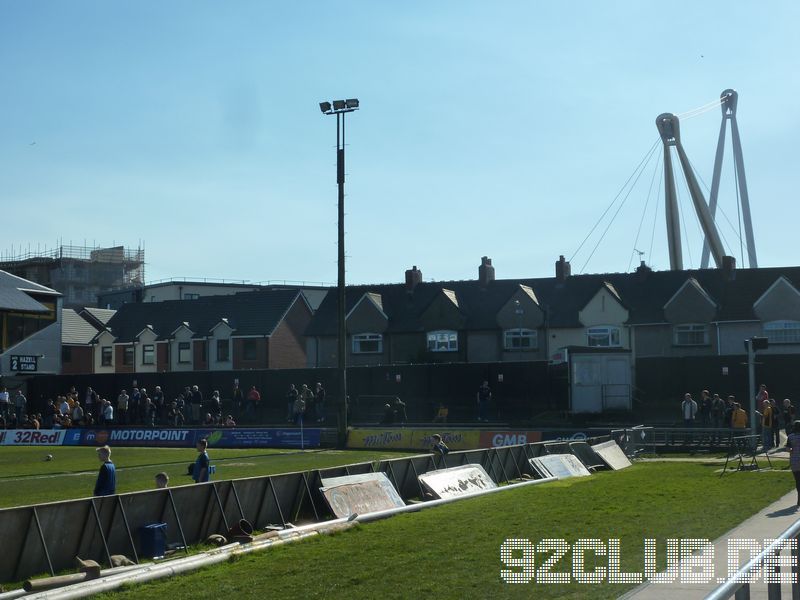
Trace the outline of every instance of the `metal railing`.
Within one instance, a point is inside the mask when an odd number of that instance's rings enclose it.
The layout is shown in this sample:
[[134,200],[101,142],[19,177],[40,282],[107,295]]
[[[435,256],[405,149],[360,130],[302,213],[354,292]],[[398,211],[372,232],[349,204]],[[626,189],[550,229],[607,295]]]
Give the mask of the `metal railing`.
[[[800,598],[800,584],[798,580],[798,561],[800,557],[798,550],[798,538],[800,538],[800,520],[798,520],[769,545],[742,567],[727,581],[705,597],[705,600],[726,600],[734,596],[736,600],[745,600],[750,598],[751,584],[761,577],[766,581],[768,600],[778,600],[782,597],[781,583],[790,580],[791,590],[791,597],[795,600]],[[782,561],[777,559],[782,551],[786,549],[788,541],[791,559],[790,576],[781,570]]]

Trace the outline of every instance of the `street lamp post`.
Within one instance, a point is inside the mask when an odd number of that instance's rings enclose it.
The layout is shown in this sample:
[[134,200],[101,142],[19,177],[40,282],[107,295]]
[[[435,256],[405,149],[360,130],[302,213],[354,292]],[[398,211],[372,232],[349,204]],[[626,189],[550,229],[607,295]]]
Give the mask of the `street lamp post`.
[[339,393],[338,412],[338,440],[341,447],[346,444],[347,430],[347,409],[348,405],[346,371],[346,334],[345,311],[345,254],[344,231],[344,193],[345,171],[345,114],[359,109],[359,99],[348,99],[320,103],[320,109],[324,115],[336,115],[337,127],[337,174],[338,196],[338,270],[337,289],[338,303],[337,307],[338,319],[338,389]]

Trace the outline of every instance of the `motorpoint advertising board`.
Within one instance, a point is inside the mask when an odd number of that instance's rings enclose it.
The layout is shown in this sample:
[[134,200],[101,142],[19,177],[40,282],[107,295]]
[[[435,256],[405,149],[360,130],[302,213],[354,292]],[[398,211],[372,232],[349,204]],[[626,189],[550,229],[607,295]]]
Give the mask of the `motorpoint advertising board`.
[[6,430],[2,439],[2,445],[17,445],[48,446],[61,445],[64,438],[65,430],[49,430],[22,429],[18,430]]

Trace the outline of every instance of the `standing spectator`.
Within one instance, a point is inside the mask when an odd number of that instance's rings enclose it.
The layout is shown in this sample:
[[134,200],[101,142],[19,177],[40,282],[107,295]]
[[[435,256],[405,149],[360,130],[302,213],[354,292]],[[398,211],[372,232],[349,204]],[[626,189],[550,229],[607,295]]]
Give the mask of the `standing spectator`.
[[195,423],[199,423],[201,416],[201,410],[203,403],[203,396],[197,385],[193,385],[191,391],[190,406],[192,422]]
[[156,419],[156,406],[152,401],[150,397],[145,396],[143,407],[143,422],[145,426],[150,427],[154,427]]
[[287,422],[292,422],[294,419],[294,409],[295,403],[299,396],[299,393],[294,384],[290,384],[286,395],[287,403]]
[[478,422],[487,422],[490,403],[492,397],[492,393],[487,380],[484,380],[477,393],[478,417]]
[[220,397],[220,392],[216,389],[212,394],[209,409],[212,415],[214,424],[220,424],[222,420],[222,403]]
[[243,393],[237,381],[234,384],[232,395],[233,410],[238,418],[241,418],[245,407],[244,404],[244,398]]
[[316,403],[317,417],[317,422],[322,423],[325,421],[326,415],[326,409],[325,404],[326,392],[321,383],[322,382],[317,382],[315,388]]
[[[84,401],[84,406],[86,411],[99,410],[98,396],[94,390],[89,386],[86,391]],[[77,399],[77,391],[75,394],[75,399]]]
[[128,408],[128,423],[132,424],[136,423],[139,410],[141,395],[140,391],[137,387],[133,387],[132,392],[129,399]]
[[80,427],[83,422],[84,414],[83,409],[78,401],[75,401],[72,411],[71,415],[73,424],[76,427]]
[[738,402],[734,402],[734,406],[731,419],[731,427],[735,429],[746,429],[748,422],[748,418],[747,413],[743,410]]
[[701,400],[699,408],[701,427],[706,428],[710,426],[711,420],[711,415],[712,403],[710,394],[708,390],[702,390],[701,395]]
[[171,426],[176,427],[183,426],[185,419],[181,408],[179,408],[177,401],[173,401],[167,413],[167,418],[168,422]]
[[226,416],[226,417],[223,424],[225,427],[235,427],[236,423],[232,416],[230,414]]
[[93,494],[95,496],[106,496],[115,494],[116,486],[116,479],[115,466],[111,460],[111,448],[107,445],[96,449],[101,464]]
[[129,397],[127,394],[125,389],[123,389],[118,396],[117,401],[118,422],[121,426],[127,424],[128,418],[127,416],[129,403]]
[[780,433],[782,426],[783,417],[782,412],[779,408],[775,399],[770,399],[773,417],[773,426],[772,430],[773,434],[773,447],[778,448],[780,445]]
[[43,418],[42,422],[42,426],[47,429],[53,428],[58,421],[60,414],[58,407],[53,403],[52,399],[48,399]]
[[795,409],[791,402],[789,398],[783,400],[782,414],[785,430],[787,437],[789,436],[792,431],[793,424],[795,419]]
[[247,396],[246,413],[250,416],[254,418],[257,414],[260,406],[261,396],[255,385],[253,385],[248,392]]
[[107,427],[112,427],[114,423],[114,410],[112,404],[106,399],[102,399],[103,411],[103,418],[105,423]]
[[[302,393],[298,393],[295,399],[293,407],[293,422],[296,424],[302,424],[303,419],[306,408],[305,400],[304,399]],[[306,387],[304,383],[303,388]]]
[[725,422],[725,426],[730,428],[731,426],[733,413],[735,409],[735,395],[729,395],[726,400]]
[[790,450],[790,465],[795,482],[798,496],[796,506],[800,508],[800,421],[794,421],[792,428],[792,432],[788,437],[786,445]]
[[203,438],[197,442],[196,448],[199,454],[195,462],[193,470],[193,478],[196,484],[209,481],[209,470],[210,460],[207,451],[207,439]]
[[139,422],[147,426],[147,418],[149,410],[149,406],[152,405],[147,391],[143,386],[140,390],[139,411],[137,417]]
[[684,426],[688,428],[693,426],[698,409],[697,403],[693,399],[690,393],[686,393],[681,405],[681,411],[684,423]]
[[756,410],[763,412],[764,406],[764,402],[769,399],[769,394],[767,388],[765,384],[761,384],[759,387],[759,390],[756,395]]
[[156,417],[159,423],[163,420],[165,409],[165,397],[161,387],[157,385],[154,390],[152,401],[155,407]]
[[14,401],[16,419],[18,423],[24,422],[23,415],[25,415],[27,407],[27,400],[23,393],[21,389],[18,389]]
[[310,388],[305,383],[301,385],[300,395],[304,403],[303,418],[304,420],[307,414],[310,421],[315,421],[316,419],[314,409],[314,395]]
[[6,419],[9,413],[9,403],[10,397],[6,387],[0,387],[0,417],[3,417],[4,421]]
[[718,394],[714,394],[713,396],[711,412],[712,422],[712,426],[715,428],[720,428],[725,427],[725,412],[726,408],[724,400]]
[[773,435],[772,430],[774,422],[774,415],[771,403],[768,400],[764,403],[764,407],[762,411],[762,439],[763,451],[766,453],[772,446]]
[[70,408],[66,398],[62,396],[63,397],[59,397],[59,401],[58,410],[61,417],[65,416],[69,414]]

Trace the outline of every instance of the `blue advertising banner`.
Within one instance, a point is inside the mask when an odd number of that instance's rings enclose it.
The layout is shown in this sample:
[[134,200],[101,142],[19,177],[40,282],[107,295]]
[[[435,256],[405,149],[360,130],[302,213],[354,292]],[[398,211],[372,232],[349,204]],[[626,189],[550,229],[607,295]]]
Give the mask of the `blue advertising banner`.
[[230,428],[232,429],[196,430],[197,439],[204,437],[208,440],[209,446],[229,448],[260,447],[281,448],[306,448],[311,447],[315,448],[320,446],[321,432],[320,428],[303,429],[301,434],[301,429],[258,429]]
[[231,448],[264,447],[277,448],[316,448],[320,446],[321,432],[320,428],[302,429],[291,429],[222,428],[218,429],[136,429],[121,428],[117,429],[71,429],[58,432],[58,444],[98,446],[106,445],[117,446],[173,447],[194,447],[198,439],[206,438],[212,447]]

